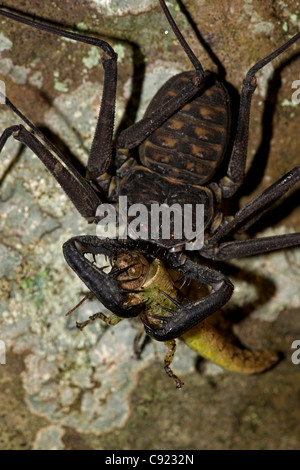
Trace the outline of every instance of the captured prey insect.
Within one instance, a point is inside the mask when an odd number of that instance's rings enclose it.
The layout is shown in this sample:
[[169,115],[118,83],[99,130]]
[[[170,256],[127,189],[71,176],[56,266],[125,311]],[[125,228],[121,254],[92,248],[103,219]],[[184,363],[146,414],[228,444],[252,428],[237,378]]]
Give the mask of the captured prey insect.
[[[256,87],[256,73],[293,45],[300,37],[300,32],[250,68],[242,84],[239,113],[232,117],[229,96],[224,84],[212,73],[205,71],[179,30],[164,0],[158,0],[167,20],[192,65],[193,70],[181,73],[168,80],[152,99],[143,119],[124,130],[113,140],[114,118],[117,75],[117,56],[110,44],[97,38],[68,31],[29,19],[4,8],[0,8],[0,14],[4,17],[53,34],[95,46],[101,51],[104,74],[104,85],[98,121],[88,160],[86,177],[82,176],[70,162],[54,146],[16,107],[6,96],[5,103],[26,125],[16,124],[4,130],[0,138],[0,151],[10,136],[28,146],[47,167],[83,217],[89,222],[99,223],[97,209],[103,201],[117,202],[120,196],[127,198],[128,205],[143,204],[150,214],[152,205],[204,205],[204,245],[198,251],[198,262],[192,261],[187,246],[192,240],[184,236],[178,237],[171,231],[169,238],[148,236],[146,254],[160,260],[161,265],[208,286],[207,295],[186,304],[171,291],[161,289],[163,298],[172,303],[167,307],[160,297],[160,303],[169,314],[153,312],[153,301],[150,311],[139,295],[140,302],[129,302],[131,294],[138,294],[120,286],[120,281],[107,274],[88,259],[87,254],[103,254],[111,258],[123,250],[130,252],[134,250],[136,241],[128,239],[121,242],[89,236],[74,236],[63,245],[65,260],[95,296],[120,319],[140,316],[147,334],[158,341],[168,342],[185,335],[228,302],[234,290],[230,280],[213,266],[213,262],[253,255],[300,245],[300,233],[236,241],[227,239],[233,236],[236,229],[246,230],[274,203],[300,180],[300,165],[295,167],[232,216],[225,216],[222,210],[222,203],[236,194],[243,183],[246,165],[249,119],[252,96]],[[231,151],[231,121],[237,123]],[[129,155],[129,151],[138,147],[138,156]],[[227,166],[220,176],[221,163]]]
[[[190,271],[185,278],[185,268],[180,267],[180,271],[170,270],[166,263],[149,252],[149,246],[145,245],[137,250],[137,244],[132,242],[125,249],[121,244],[115,241],[110,241],[110,252],[106,251],[107,256],[112,266],[110,273],[106,275],[110,281],[107,286],[108,292],[112,287],[113,283],[118,283],[119,290],[127,294],[123,306],[130,308],[143,304],[144,308],[139,316],[146,328],[160,328],[180,309],[184,306],[188,311],[195,301],[203,297],[202,289],[206,287],[195,281],[198,274],[191,275]],[[278,362],[279,357],[277,353],[268,350],[258,351],[252,351],[243,347],[234,336],[224,335],[209,318],[204,320],[179,337],[188,346],[201,356],[229,371],[245,374],[259,373],[268,369]],[[180,378],[173,373],[171,365],[176,349],[176,342],[174,338],[164,342],[168,349],[164,361],[164,368],[169,377],[174,378],[177,388],[181,388],[183,384]],[[77,323],[77,327],[81,330],[97,319],[102,319],[109,327],[117,324],[124,319],[114,313],[108,316],[101,312],[97,312],[81,323]],[[134,348],[137,358],[140,353],[139,341],[141,334],[137,332]],[[190,284],[190,280],[194,282],[194,286],[186,290],[183,284]],[[158,250],[155,255],[162,255]]]

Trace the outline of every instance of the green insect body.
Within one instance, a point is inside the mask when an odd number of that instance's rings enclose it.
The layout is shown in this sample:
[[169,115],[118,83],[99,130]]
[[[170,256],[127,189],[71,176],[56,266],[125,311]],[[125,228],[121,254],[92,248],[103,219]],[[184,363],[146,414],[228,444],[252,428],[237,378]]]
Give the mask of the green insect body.
[[[143,255],[137,252],[123,253],[118,255],[114,268],[122,269],[129,268],[117,277],[119,281],[125,280],[120,286],[121,288],[131,290],[131,289],[138,290],[141,292],[128,294],[127,305],[133,305],[143,303],[145,304],[145,308],[142,314],[144,319],[150,324],[160,326],[163,322],[162,317],[170,315],[169,310],[174,310],[174,300],[179,296],[173,280],[170,274],[164,265],[160,260],[154,259],[150,264]],[[164,359],[164,368],[167,374],[176,381],[176,388],[181,388],[183,384],[181,380],[175,375],[170,367],[172,361],[176,350],[176,339],[164,342],[168,350]]]
[[267,350],[259,351],[254,351],[244,348],[244,349],[230,341],[224,336],[212,325],[206,319],[204,321],[185,333],[181,338],[185,344],[195,351],[204,358],[209,360],[214,363],[229,371],[244,374],[253,374],[262,372],[270,368],[279,361],[279,357],[276,352]]
[[[145,308],[142,314],[144,321],[157,328],[163,328],[163,319],[179,308],[178,305],[185,304],[188,293],[182,293],[176,286],[180,273],[170,272],[160,260],[155,259],[150,262],[138,252],[122,252],[117,257],[112,269],[117,273],[117,279],[121,288],[128,291],[126,305],[131,306],[145,303]],[[214,316],[200,323],[179,338],[188,346],[201,356],[229,371],[246,374],[260,373],[272,367],[278,360],[278,355],[272,351],[253,351],[236,344],[236,338],[221,330],[213,323],[213,318],[217,319],[218,311]],[[168,350],[163,363],[167,374],[175,380],[177,389],[182,387],[183,383],[174,373],[170,367],[176,350],[176,339],[164,342]],[[114,314],[108,317],[99,311],[85,322],[76,325],[81,329],[96,318],[101,318],[106,324],[113,326],[123,319]]]

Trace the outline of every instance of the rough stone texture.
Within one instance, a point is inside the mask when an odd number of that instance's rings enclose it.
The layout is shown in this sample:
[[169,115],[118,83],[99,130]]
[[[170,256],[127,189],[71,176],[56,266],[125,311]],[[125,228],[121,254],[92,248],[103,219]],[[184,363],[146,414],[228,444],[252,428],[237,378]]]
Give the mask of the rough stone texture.
[[[196,362],[195,355],[180,343],[174,369],[185,381],[184,389],[179,393],[165,375],[162,366],[164,346],[152,343],[147,345],[141,361],[132,360],[132,341],[136,328],[126,320],[110,331],[98,323],[81,334],[75,330],[75,319],[82,320],[99,309],[99,305],[88,303],[67,318],[63,315],[82,298],[83,287],[64,262],[61,250],[62,242],[75,234],[94,233],[77,214],[69,201],[38,160],[11,139],[1,155],[0,288],[0,340],[5,341],[7,350],[6,365],[0,365],[0,412],[1,448],[8,449],[293,449],[299,449],[299,366],[291,362],[291,342],[300,338],[299,297],[300,253],[294,250],[232,263],[224,268],[237,285],[234,298],[225,311],[236,323],[235,328],[243,342],[253,348],[273,348],[285,352],[285,358],[277,367],[265,374],[253,377],[241,377],[226,373],[202,361]],[[55,143],[84,164],[92,137],[103,77],[98,50],[31,30],[11,21],[0,19],[0,79],[5,81],[9,98],[38,126],[45,128]],[[171,75],[190,68],[189,62],[174,38],[159,8],[152,8],[155,2],[138,1],[118,2],[118,10],[113,2],[54,1],[45,3],[23,0],[19,7],[23,11],[107,39],[119,54],[119,74],[117,112],[117,125],[122,127],[139,116],[159,86]],[[197,27],[205,41],[227,71],[226,79],[238,90],[248,68],[299,30],[299,3],[293,0],[265,2],[254,0],[231,2],[215,1],[213,10],[208,0],[191,0],[183,2],[189,16],[184,16],[176,2],[169,2],[178,23],[205,68],[217,69],[215,62],[204,50],[192,25]],[[259,74],[257,91],[253,100],[249,148],[249,173],[239,201],[243,204],[299,162],[299,108],[292,103],[292,82],[299,78],[299,43]],[[298,189],[277,210],[264,217],[257,228],[269,234],[300,230]],[[0,106],[0,129],[19,121]],[[4,5],[18,7],[15,1],[5,0]],[[127,103],[129,107],[124,121],[124,113]]]

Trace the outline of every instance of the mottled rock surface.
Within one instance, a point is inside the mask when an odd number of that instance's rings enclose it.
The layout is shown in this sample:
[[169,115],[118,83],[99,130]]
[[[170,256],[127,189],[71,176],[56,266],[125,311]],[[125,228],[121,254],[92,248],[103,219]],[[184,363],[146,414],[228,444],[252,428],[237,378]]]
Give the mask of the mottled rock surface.
[[[235,262],[224,268],[238,288],[225,313],[235,322],[235,329],[242,341],[252,349],[269,348],[284,352],[284,358],[277,367],[262,375],[243,377],[227,373],[198,358],[180,342],[173,369],[184,379],[185,387],[179,392],[163,372],[164,345],[148,343],[139,362],[132,358],[132,344],[136,329],[134,324],[124,321],[112,329],[105,328],[99,321],[81,333],[75,327],[76,318],[81,321],[99,309],[99,304],[87,302],[69,317],[64,316],[83,296],[84,287],[64,262],[61,249],[62,243],[73,235],[94,234],[95,229],[81,220],[67,198],[35,156],[10,139],[0,160],[1,195],[0,244],[0,340],[6,344],[6,365],[0,364],[0,449],[298,449],[300,428],[300,366],[292,363],[292,342],[300,337],[300,250],[292,250]],[[99,51],[48,35],[0,18],[0,79],[5,81],[8,97],[66,153],[75,155],[81,165],[86,163],[101,95],[103,76]],[[113,45],[119,56],[119,75],[116,120],[122,128],[140,116],[156,90],[171,76],[190,67],[188,60],[178,44],[156,2],[152,0],[115,2],[99,1],[63,1],[42,2],[25,0],[19,3],[22,11],[105,39]],[[248,67],[283,43],[299,29],[299,10],[294,0],[263,2],[256,0],[229,2],[207,0],[184,1],[188,16],[181,11],[177,2],[168,2],[181,29],[205,68],[217,71],[219,60],[227,72],[226,78],[238,91]],[[292,83],[300,77],[300,43],[259,73],[251,117],[248,174],[240,199],[241,205],[299,163],[299,107],[292,102]],[[300,230],[299,188],[278,207],[263,218],[257,228],[266,235]],[[0,130],[19,121],[1,105],[0,110]],[[196,27],[210,50],[210,56],[202,47]],[[15,1],[4,0],[4,5],[18,7]]]

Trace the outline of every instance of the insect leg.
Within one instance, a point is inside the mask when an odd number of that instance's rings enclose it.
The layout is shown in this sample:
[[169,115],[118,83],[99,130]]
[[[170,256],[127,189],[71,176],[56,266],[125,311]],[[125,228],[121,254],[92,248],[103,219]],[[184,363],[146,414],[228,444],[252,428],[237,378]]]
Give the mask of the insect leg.
[[173,340],[167,341],[164,343],[168,350],[164,359],[164,369],[167,374],[169,377],[174,379],[176,384],[176,388],[180,389],[183,385],[183,383],[179,378],[179,377],[175,375],[170,366],[173,360],[175,354],[176,348],[176,342],[174,338]]
[[110,326],[114,326],[119,323],[122,319],[116,315],[112,314],[109,316],[107,316],[101,312],[96,312],[96,313],[90,316],[89,319],[82,322],[76,322],[76,327],[82,331],[87,325],[91,323],[97,319],[101,319],[106,325]]

